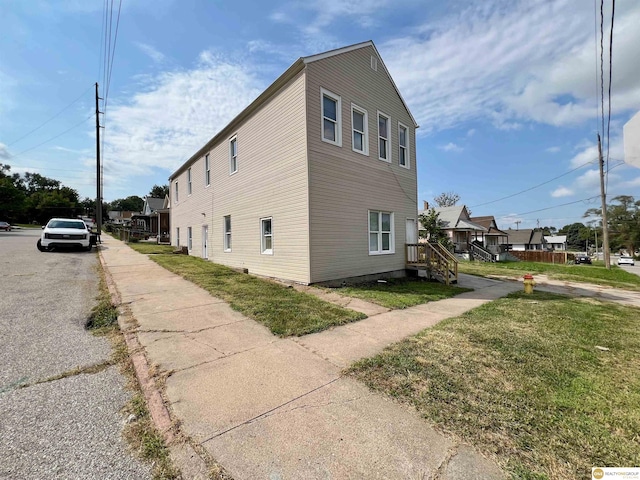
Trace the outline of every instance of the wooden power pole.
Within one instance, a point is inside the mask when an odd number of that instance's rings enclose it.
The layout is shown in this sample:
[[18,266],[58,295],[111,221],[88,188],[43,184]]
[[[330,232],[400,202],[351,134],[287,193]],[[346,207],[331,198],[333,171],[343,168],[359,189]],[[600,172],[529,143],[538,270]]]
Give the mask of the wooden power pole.
[[602,211],[603,243],[603,257],[606,269],[611,269],[610,260],[610,255],[609,242],[606,197],[605,187],[604,166],[604,161],[602,153],[601,139],[599,133],[597,134],[598,143],[599,165]]
[[95,93],[96,137],[96,158],[97,162],[96,167],[96,222],[98,239],[100,238],[102,225],[102,206],[101,171],[100,146],[100,129],[98,84],[96,81],[95,88]]

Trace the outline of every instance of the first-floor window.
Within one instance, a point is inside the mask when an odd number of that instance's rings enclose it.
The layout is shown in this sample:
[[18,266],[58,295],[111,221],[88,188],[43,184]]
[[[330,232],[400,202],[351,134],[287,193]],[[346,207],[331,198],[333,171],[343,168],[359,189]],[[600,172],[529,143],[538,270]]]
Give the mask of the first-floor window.
[[180,247],[180,229],[178,226],[176,229],[176,246]]
[[188,249],[191,250],[192,248],[192,227],[188,227],[187,231],[188,237]]
[[390,212],[369,211],[369,254],[376,254],[394,253],[395,249],[394,238],[393,220],[394,214]]
[[260,220],[261,226],[261,254],[273,254],[273,241],[272,222],[272,218],[264,218]]
[[231,242],[232,239],[231,234],[231,216],[229,215],[224,217],[224,251],[226,252],[230,252],[232,243]]

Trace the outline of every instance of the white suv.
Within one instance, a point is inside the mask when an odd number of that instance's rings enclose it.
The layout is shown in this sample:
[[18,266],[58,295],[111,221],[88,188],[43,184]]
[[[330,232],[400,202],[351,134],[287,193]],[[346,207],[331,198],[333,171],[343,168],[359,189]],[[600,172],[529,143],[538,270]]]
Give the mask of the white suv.
[[43,229],[41,236],[37,243],[38,250],[43,251],[47,251],[52,248],[63,247],[79,247],[88,251],[91,250],[91,234],[83,220],[79,219],[57,218],[52,218]]

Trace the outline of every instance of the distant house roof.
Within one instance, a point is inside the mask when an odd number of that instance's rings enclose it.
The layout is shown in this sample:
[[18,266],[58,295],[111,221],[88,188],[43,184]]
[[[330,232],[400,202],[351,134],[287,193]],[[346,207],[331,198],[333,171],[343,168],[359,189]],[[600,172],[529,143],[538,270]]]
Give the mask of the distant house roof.
[[535,231],[532,229],[523,229],[519,230],[508,230],[507,232],[509,236],[509,244],[537,245],[541,245],[544,243],[543,232],[539,231]]
[[562,244],[566,243],[566,240],[567,236],[565,235],[561,235],[557,236],[545,236],[544,238],[547,243],[554,244]]
[[490,235],[495,235],[508,236],[508,233],[504,231],[497,228],[497,224],[495,220],[494,216],[480,216],[478,217],[471,217],[470,219],[473,223],[478,224],[486,228],[488,231],[487,233]]
[[476,231],[488,231],[488,229],[470,220],[465,205],[459,206],[443,207],[433,208],[439,214],[438,218],[442,223],[444,229],[475,230]]
[[143,210],[143,215],[149,215],[163,208],[165,200],[164,198],[150,197],[145,197],[145,202]]

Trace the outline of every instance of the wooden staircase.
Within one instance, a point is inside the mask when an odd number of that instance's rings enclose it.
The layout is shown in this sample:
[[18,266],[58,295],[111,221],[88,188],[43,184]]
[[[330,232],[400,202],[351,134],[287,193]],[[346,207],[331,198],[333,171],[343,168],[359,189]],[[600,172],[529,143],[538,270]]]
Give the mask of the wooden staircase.
[[487,262],[495,262],[496,260],[495,255],[487,249],[479,242],[474,241],[470,245],[470,253],[473,259],[482,261]]
[[416,243],[416,244],[405,244],[406,262],[406,268],[410,270],[417,270],[420,276],[421,271],[426,273],[426,276],[430,279],[435,279],[447,285],[458,283],[458,261],[456,257],[440,243]]

